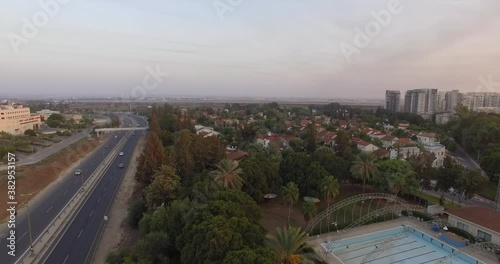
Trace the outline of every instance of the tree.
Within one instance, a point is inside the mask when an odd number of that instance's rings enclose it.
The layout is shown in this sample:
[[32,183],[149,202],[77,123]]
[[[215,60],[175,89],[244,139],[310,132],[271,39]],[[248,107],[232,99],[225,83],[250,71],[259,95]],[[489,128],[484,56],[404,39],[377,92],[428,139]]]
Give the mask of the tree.
[[307,128],[306,141],[307,142],[305,147],[306,149],[309,153],[313,153],[317,148],[317,144],[316,131],[315,127],[313,124],[309,124]]
[[382,190],[391,192],[392,194],[397,195],[401,192],[406,193],[410,193],[418,188],[418,182],[416,178],[416,174],[411,166],[407,161],[401,160],[382,160],[377,165],[379,173],[375,180],[377,186]]
[[345,131],[341,130],[340,129],[337,133],[337,136],[335,140],[335,148],[337,155],[342,156],[340,157],[346,158],[345,156],[346,152],[350,149],[350,140],[349,136]]
[[314,257],[311,255],[304,252],[308,246],[306,243],[307,236],[300,228],[290,227],[290,226],[285,228],[277,227],[274,235],[270,234],[266,235],[267,239],[267,244],[275,254],[279,261],[279,263],[286,264],[298,264],[305,260],[314,260]]
[[132,228],[137,228],[139,223],[139,222],[143,216],[143,215],[146,210],[146,204],[144,200],[140,199],[141,200],[136,200],[128,209],[127,221],[128,225]]
[[335,175],[336,179],[341,180],[346,180],[350,178],[350,172],[349,170],[350,166],[350,162],[346,160],[341,157],[336,155],[332,152],[329,147],[327,152],[324,147],[317,149],[311,156],[312,161],[318,161],[324,169],[325,168],[331,175]]
[[176,193],[177,189],[180,184],[180,180],[179,176],[175,174],[174,168],[168,166],[162,165],[155,173],[153,182],[147,187],[145,191],[147,204],[150,209],[163,204],[168,204],[176,198]]
[[224,159],[217,164],[217,170],[211,172],[212,176],[213,176],[215,181],[221,186],[226,189],[241,189],[243,184],[243,180],[241,176],[243,170],[239,166],[238,162]]
[[[324,179],[322,186],[323,186],[322,192],[327,201],[327,208],[331,207],[330,206],[331,201],[335,199],[335,198],[339,193],[340,189],[340,185],[338,181],[333,177],[335,176],[330,175]],[[328,214],[327,217],[327,222],[330,223],[330,214]],[[330,225],[328,223],[328,229]]]
[[302,206],[302,213],[304,214],[304,218],[307,224],[309,223],[310,219],[314,218],[316,216],[317,210],[316,204],[312,201],[305,201]]
[[488,182],[487,178],[482,175],[480,170],[464,170],[462,174],[459,177],[457,181],[457,188],[459,192],[465,195],[466,199],[470,199],[485,186]]
[[222,264],[276,264],[276,257],[270,249],[265,247],[259,247],[254,249],[246,249],[234,251],[229,252],[223,259]]
[[290,221],[291,207],[297,202],[299,194],[299,190],[297,186],[294,182],[289,182],[284,186],[282,188],[283,197],[283,201],[287,206],[288,204],[288,212],[287,223],[288,227],[290,225]]
[[34,130],[30,129],[28,129],[24,131],[24,135],[31,136],[33,137],[37,135],[37,134]]
[[352,165],[350,170],[354,178],[358,179],[363,181],[363,194],[365,192],[366,181],[370,182],[372,179],[378,175],[378,171],[377,167],[375,163],[376,158],[369,153],[361,152],[356,158]]
[[439,168],[437,175],[435,190],[441,191],[441,197],[440,202],[442,206],[444,203],[444,193],[449,191],[450,188],[457,186],[457,182],[458,176],[462,174],[464,169],[461,165],[456,162],[453,158],[446,156],[443,163],[443,167]]
[[240,164],[243,171],[242,177],[244,181],[244,184],[242,190],[248,194],[257,202],[263,201],[263,196],[268,193],[277,193],[282,185],[282,180],[279,174],[279,162],[271,160],[260,153],[255,153]]
[[149,185],[152,181],[154,172],[159,169],[163,162],[165,154],[164,153],[163,147],[156,133],[150,131],[149,133],[144,151],[139,158],[139,162],[138,169],[135,176],[136,181],[145,185]]

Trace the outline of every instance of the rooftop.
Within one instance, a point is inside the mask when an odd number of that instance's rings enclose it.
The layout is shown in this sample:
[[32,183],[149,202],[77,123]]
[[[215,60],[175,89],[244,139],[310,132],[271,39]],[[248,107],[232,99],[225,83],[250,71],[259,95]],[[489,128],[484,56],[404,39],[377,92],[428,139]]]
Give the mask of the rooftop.
[[445,213],[461,218],[465,220],[484,227],[496,232],[500,234],[500,212],[494,210],[486,207],[478,207],[474,206],[472,207],[463,207],[446,211]]

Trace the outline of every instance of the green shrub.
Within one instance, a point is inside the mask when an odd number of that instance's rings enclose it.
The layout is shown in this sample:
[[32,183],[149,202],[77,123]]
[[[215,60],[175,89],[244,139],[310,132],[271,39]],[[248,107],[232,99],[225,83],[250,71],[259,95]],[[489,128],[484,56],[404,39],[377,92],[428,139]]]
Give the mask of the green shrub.
[[463,230],[456,227],[448,227],[448,231],[453,233],[464,238],[469,240],[470,241],[474,243],[476,242],[480,242],[480,240],[472,235],[473,234],[468,233],[468,232]]
[[434,220],[434,217],[426,213],[415,211],[412,212],[413,216],[420,218],[424,221],[427,221]]
[[128,212],[127,219],[128,226],[134,229],[138,228],[139,221],[140,221],[143,215],[146,210],[146,205],[145,201],[141,199],[142,200],[137,200],[129,207]]

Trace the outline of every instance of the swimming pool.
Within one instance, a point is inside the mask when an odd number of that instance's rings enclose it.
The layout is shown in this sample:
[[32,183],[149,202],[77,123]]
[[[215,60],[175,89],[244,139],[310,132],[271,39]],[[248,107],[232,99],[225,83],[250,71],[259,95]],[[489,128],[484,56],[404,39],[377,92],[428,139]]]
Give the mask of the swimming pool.
[[436,263],[444,259],[451,254],[453,254],[453,258],[448,258],[446,263],[467,264],[482,264],[484,263],[444,243],[437,239],[410,226],[403,226],[395,228],[356,237],[345,239],[331,243],[323,243],[322,246],[330,252],[329,257],[333,255],[346,264],[370,263],[375,264],[405,263],[409,264],[418,263]]

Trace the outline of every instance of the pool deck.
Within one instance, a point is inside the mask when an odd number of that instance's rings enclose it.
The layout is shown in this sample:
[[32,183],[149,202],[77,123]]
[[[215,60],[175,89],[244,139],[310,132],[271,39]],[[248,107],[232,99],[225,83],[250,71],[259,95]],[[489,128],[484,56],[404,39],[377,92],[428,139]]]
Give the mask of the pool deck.
[[[401,217],[398,219],[358,227],[350,230],[341,238],[343,239],[363,235],[406,225],[410,225],[417,229],[421,230],[430,235],[434,234],[429,230],[425,230],[417,219],[412,217]],[[338,234],[336,231],[328,233],[322,234],[318,236],[312,236],[308,239],[308,243],[323,260],[329,264],[342,264],[342,262],[331,254],[325,255],[325,249],[320,245],[325,242],[337,238]],[[469,253],[471,252],[464,252],[486,263],[498,263],[498,261],[494,255],[483,252]],[[438,236],[433,236],[440,240]]]

